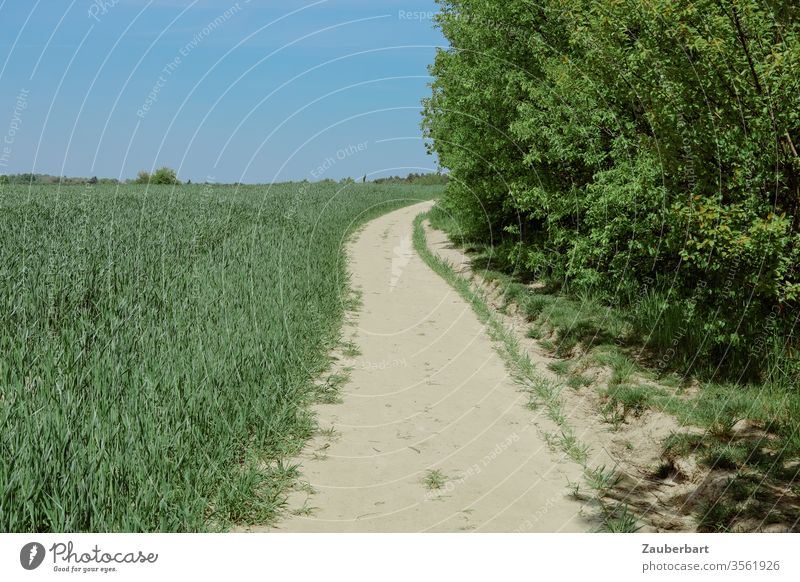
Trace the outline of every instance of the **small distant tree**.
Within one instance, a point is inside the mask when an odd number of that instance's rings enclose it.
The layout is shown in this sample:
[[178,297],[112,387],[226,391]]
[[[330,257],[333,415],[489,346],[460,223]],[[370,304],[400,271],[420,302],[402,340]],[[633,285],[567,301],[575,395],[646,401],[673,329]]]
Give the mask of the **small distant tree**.
[[175,185],[180,184],[175,170],[167,167],[162,167],[155,171],[152,175],[150,180],[152,184],[165,185]]
[[95,177],[93,177],[88,180],[88,184],[92,184],[93,185],[98,183],[98,179],[95,175]]
[[169,185],[175,185],[180,184],[175,171],[168,167],[161,167],[151,174],[143,170],[139,172],[137,178],[133,183],[140,184]]

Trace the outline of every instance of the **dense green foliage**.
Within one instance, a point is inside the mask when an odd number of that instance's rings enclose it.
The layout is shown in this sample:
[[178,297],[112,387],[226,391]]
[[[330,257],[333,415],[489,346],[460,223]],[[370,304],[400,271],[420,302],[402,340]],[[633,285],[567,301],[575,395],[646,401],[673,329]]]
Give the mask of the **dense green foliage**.
[[348,233],[365,221],[386,211],[437,195],[438,188],[364,185],[325,186],[304,183],[240,188],[211,186],[7,187],[0,189],[0,398],[0,531],[185,531],[221,528],[233,522],[262,522],[274,517],[289,470],[279,459],[297,450],[314,426],[303,405],[315,397],[312,380],[327,365],[326,351],[337,338],[347,294],[342,244]]
[[[438,0],[443,10],[438,21],[452,47],[437,54],[432,95],[425,103],[424,129],[450,178],[442,208],[456,219],[463,238],[495,243],[499,259],[519,271],[629,309],[644,339],[660,351],[680,346],[688,360],[706,359],[712,370],[753,377],[777,354],[794,349],[793,333],[800,299],[800,274],[794,269],[800,253],[800,158],[800,6],[790,0],[515,0]],[[660,332],[661,320],[684,325],[680,334]]]

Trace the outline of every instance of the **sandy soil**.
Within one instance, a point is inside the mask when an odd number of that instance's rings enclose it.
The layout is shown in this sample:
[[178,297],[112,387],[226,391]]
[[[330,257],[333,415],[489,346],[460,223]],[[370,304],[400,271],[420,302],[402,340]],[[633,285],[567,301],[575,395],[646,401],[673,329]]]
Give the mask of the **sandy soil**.
[[585,516],[591,512],[570,496],[567,484],[581,479],[581,468],[550,449],[542,438],[542,431],[553,429],[543,413],[526,409],[527,397],[512,380],[475,313],[450,286],[428,268],[412,248],[412,219],[430,206],[427,202],[388,214],[368,224],[349,247],[352,287],[361,293],[362,305],[344,333],[361,353],[344,359],[339,364],[352,368],[350,381],[341,388],[341,403],[316,407],[322,433],[308,444],[300,460],[307,486],[293,493],[290,502],[292,513],[271,531],[341,532],[498,531],[587,531],[596,526]]
[[[589,467],[613,469],[619,481],[607,494],[605,501],[615,500],[629,506],[639,517],[639,532],[680,531],[695,531],[695,523],[690,514],[691,507],[706,497],[708,482],[717,483],[720,477],[701,467],[691,458],[678,460],[675,474],[661,480],[653,475],[664,462],[664,440],[672,433],[698,432],[696,427],[681,426],[674,417],[659,411],[647,410],[633,418],[614,426],[605,421],[602,411],[606,403],[603,393],[611,374],[611,368],[584,360],[576,368],[595,380],[590,386],[577,389],[565,389],[560,392],[561,410],[580,442],[589,446]],[[514,333],[521,348],[525,350],[541,376],[563,385],[563,380],[548,367],[561,361],[534,339],[526,336],[531,323],[508,302],[500,286],[486,280],[472,268],[469,257],[451,243],[445,233],[431,228],[425,223],[429,247],[458,268],[460,275],[471,281],[474,288],[480,289],[505,327]],[[636,382],[643,385],[652,381],[637,376]],[[557,341],[556,336],[550,336],[550,340]]]

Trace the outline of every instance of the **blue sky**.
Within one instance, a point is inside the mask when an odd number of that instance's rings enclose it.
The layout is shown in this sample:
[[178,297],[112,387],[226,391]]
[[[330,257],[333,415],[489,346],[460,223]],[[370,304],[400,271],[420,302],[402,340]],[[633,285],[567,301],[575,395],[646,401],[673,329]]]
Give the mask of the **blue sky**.
[[282,0],[0,0],[0,138],[4,143],[0,174],[31,172],[73,176],[134,177],[138,171],[166,165],[178,169],[181,179],[247,183],[369,175],[373,177],[435,170],[435,160],[426,154],[420,135],[420,99],[429,94],[427,66],[444,40],[428,16],[437,10],[434,1]]

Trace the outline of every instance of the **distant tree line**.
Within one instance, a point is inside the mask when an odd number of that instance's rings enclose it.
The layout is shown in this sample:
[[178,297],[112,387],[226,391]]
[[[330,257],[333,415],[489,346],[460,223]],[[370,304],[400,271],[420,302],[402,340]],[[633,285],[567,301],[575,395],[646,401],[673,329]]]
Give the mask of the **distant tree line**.
[[445,185],[448,181],[448,177],[446,174],[434,173],[410,173],[405,177],[395,176],[375,179],[374,184],[393,183],[401,183],[423,185]]
[[[0,175],[0,184],[28,185],[39,184],[37,185],[56,184],[71,185],[118,184],[122,182],[113,178],[52,176],[47,174],[19,173],[21,174]],[[144,171],[140,171],[136,179],[128,179],[123,183],[140,184],[169,185],[177,185],[181,183],[178,179],[176,171],[167,167],[162,167],[151,173]]]
[[[181,184],[174,169],[167,167],[162,167],[151,173],[144,170],[140,171],[135,179],[129,179],[122,182],[112,178],[93,178],[72,177],[25,173],[9,175],[0,175],[0,184],[63,184],[68,185],[91,184],[117,184],[122,183],[144,185],[142,184],[161,185],[177,185]],[[404,177],[396,176],[375,179],[373,183],[378,184],[391,183],[429,185],[442,185],[447,183],[447,175],[431,173],[411,173]],[[318,181],[321,184],[354,184],[358,182],[365,183],[367,180],[365,175],[357,180],[351,177],[345,177],[338,181],[328,178]],[[240,186],[239,181],[227,185]],[[186,184],[191,184],[191,180],[187,180]],[[219,183],[220,187],[227,184]]]
[[37,184],[60,184],[69,185],[92,184],[116,184],[120,182],[112,178],[101,178],[93,177],[89,178],[81,177],[77,177],[57,176],[45,174],[21,173],[20,174],[0,175],[0,184],[28,185]]
[[[385,184],[407,184],[430,185],[443,185],[447,183],[447,174],[429,173],[424,174],[411,173],[404,177],[398,176],[392,176],[379,178],[369,181],[366,175],[362,176],[357,179],[350,177],[344,177],[337,181],[331,178],[327,178],[315,181],[316,183],[329,185],[336,184],[349,184],[362,183]],[[304,182],[309,182],[305,179]]]

